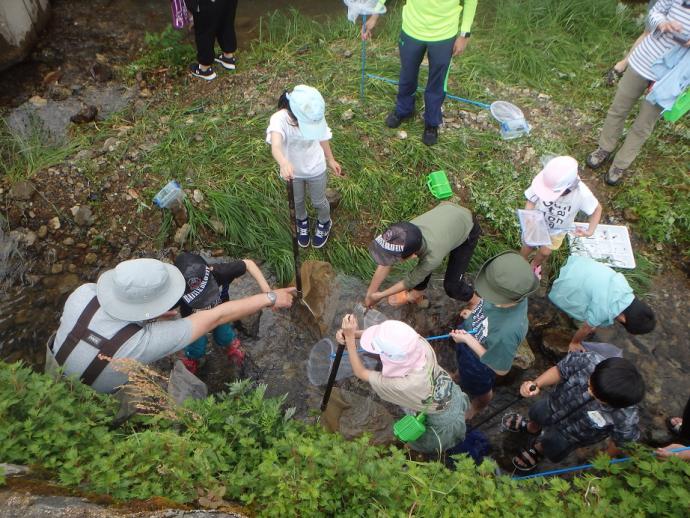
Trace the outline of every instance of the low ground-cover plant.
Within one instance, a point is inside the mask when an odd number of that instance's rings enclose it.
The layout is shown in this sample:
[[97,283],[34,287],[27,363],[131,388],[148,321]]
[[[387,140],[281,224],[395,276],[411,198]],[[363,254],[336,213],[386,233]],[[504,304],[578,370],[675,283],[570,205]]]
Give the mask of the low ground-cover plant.
[[108,428],[116,406],[111,397],[94,394],[89,387],[35,373],[20,365],[0,363],[0,461],[35,465],[47,470],[62,484],[127,500],[163,496],[178,502],[193,502],[199,494],[220,493],[263,516],[503,516],[509,513],[519,516],[605,516],[685,516],[690,502],[687,480],[690,475],[690,464],[678,461],[660,462],[641,452],[634,462],[608,467],[605,457],[598,460],[596,473],[567,480],[558,478],[518,481],[494,474],[495,465],[489,461],[477,468],[468,458],[460,459],[456,471],[450,472],[440,463],[411,462],[401,449],[372,447],[365,438],[349,442],[316,426],[294,421],[282,406],[282,398],[265,398],[263,387],[254,388],[247,380],[230,384],[226,393],[191,403],[175,420],[153,416],[138,417],[120,429]]

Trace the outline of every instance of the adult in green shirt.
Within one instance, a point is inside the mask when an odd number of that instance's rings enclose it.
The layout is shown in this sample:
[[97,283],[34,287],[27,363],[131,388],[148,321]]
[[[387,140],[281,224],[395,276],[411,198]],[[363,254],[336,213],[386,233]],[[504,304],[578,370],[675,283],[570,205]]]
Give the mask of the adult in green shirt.
[[[372,241],[369,247],[370,254],[378,266],[371,280],[365,299],[365,305],[370,308],[387,296],[389,304],[396,306],[408,303],[418,303],[424,300],[424,293],[433,271],[441,265],[447,255],[449,259],[444,279],[444,289],[450,297],[471,305],[475,297],[473,288],[466,282],[465,273],[481,233],[481,229],[468,209],[448,202],[443,202],[435,208],[409,222],[400,222],[392,225]],[[416,258],[419,260],[416,266],[404,279],[382,291],[378,290],[395,263]]]
[[461,388],[471,398],[471,407],[465,416],[468,421],[488,405],[492,398],[496,375],[506,375],[510,369],[518,346],[526,336],[528,330],[527,297],[538,289],[539,281],[533,273],[529,264],[521,255],[513,251],[506,251],[488,260],[480,270],[475,281],[475,289],[481,298],[474,308],[462,315],[465,319],[462,330],[451,331],[451,337],[456,344],[456,351]]
[[[425,108],[424,117],[425,127],[422,139],[426,145],[436,144],[438,137],[438,128],[442,121],[441,107],[445,98],[447,79],[451,58],[462,53],[466,48],[475,14],[478,0],[407,0],[402,13],[402,28],[399,41],[399,50],[401,65],[396,107],[386,118],[386,125],[391,128],[397,128],[402,121],[413,116],[420,64],[427,53],[430,68],[424,94]],[[378,20],[378,15],[371,15],[362,29],[362,37],[365,41],[370,38]],[[379,0],[383,5],[386,0]]]

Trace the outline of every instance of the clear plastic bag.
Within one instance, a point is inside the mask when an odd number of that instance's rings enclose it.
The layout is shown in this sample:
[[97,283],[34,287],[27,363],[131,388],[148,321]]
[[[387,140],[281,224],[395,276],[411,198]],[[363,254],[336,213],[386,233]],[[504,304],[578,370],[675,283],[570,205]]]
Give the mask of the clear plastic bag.
[[348,10],[347,18],[353,22],[360,16],[365,15],[383,14],[386,12],[386,8],[384,4],[380,4],[378,0],[344,0],[344,4],[347,6]]

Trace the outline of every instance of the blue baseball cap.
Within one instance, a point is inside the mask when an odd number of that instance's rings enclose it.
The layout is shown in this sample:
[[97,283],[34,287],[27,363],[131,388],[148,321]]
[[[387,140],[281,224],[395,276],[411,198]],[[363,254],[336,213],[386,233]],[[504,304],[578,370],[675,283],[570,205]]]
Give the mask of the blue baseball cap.
[[292,112],[298,120],[299,128],[304,138],[311,140],[326,140],[328,133],[328,128],[325,119],[325,102],[322,96],[318,90],[312,87],[305,85],[297,85],[287,96],[289,103]]

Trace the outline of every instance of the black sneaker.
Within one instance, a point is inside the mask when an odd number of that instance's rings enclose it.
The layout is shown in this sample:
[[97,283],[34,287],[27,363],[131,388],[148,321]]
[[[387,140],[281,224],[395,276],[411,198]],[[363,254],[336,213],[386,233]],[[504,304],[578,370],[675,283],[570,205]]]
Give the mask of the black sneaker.
[[437,143],[438,139],[438,126],[430,126],[426,125],[422,137],[422,141],[426,146],[431,146]]
[[200,78],[205,80],[210,81],[218,77],[211,67],[205,70],[201,69],[198,63],[197,63],[190,66],[190,72],[192,76]]
[[236,70],[236,61],[235,57],[225,57],[221,52],[215,59],[215,61],[221,64],[225,69],[230,70]]
[[300,247],[305,248],[310,245],[309,224],[308,218],[303,220],[297,220],[297,240]]
[[326,243],[328,239],[331,227],[331,221],[325,222],[327,223],[322,223],[317,220],[317,224],[314,239],[312,245],[315,248],[319,248],[323,247]]
[[402,122],[408,119],[412,118],[412,115],[405,116],[403,117],[399,116],[395,110],[392,110],[388,115],[385,120],[386,126],[390,128],[395,128],[399,127]]

